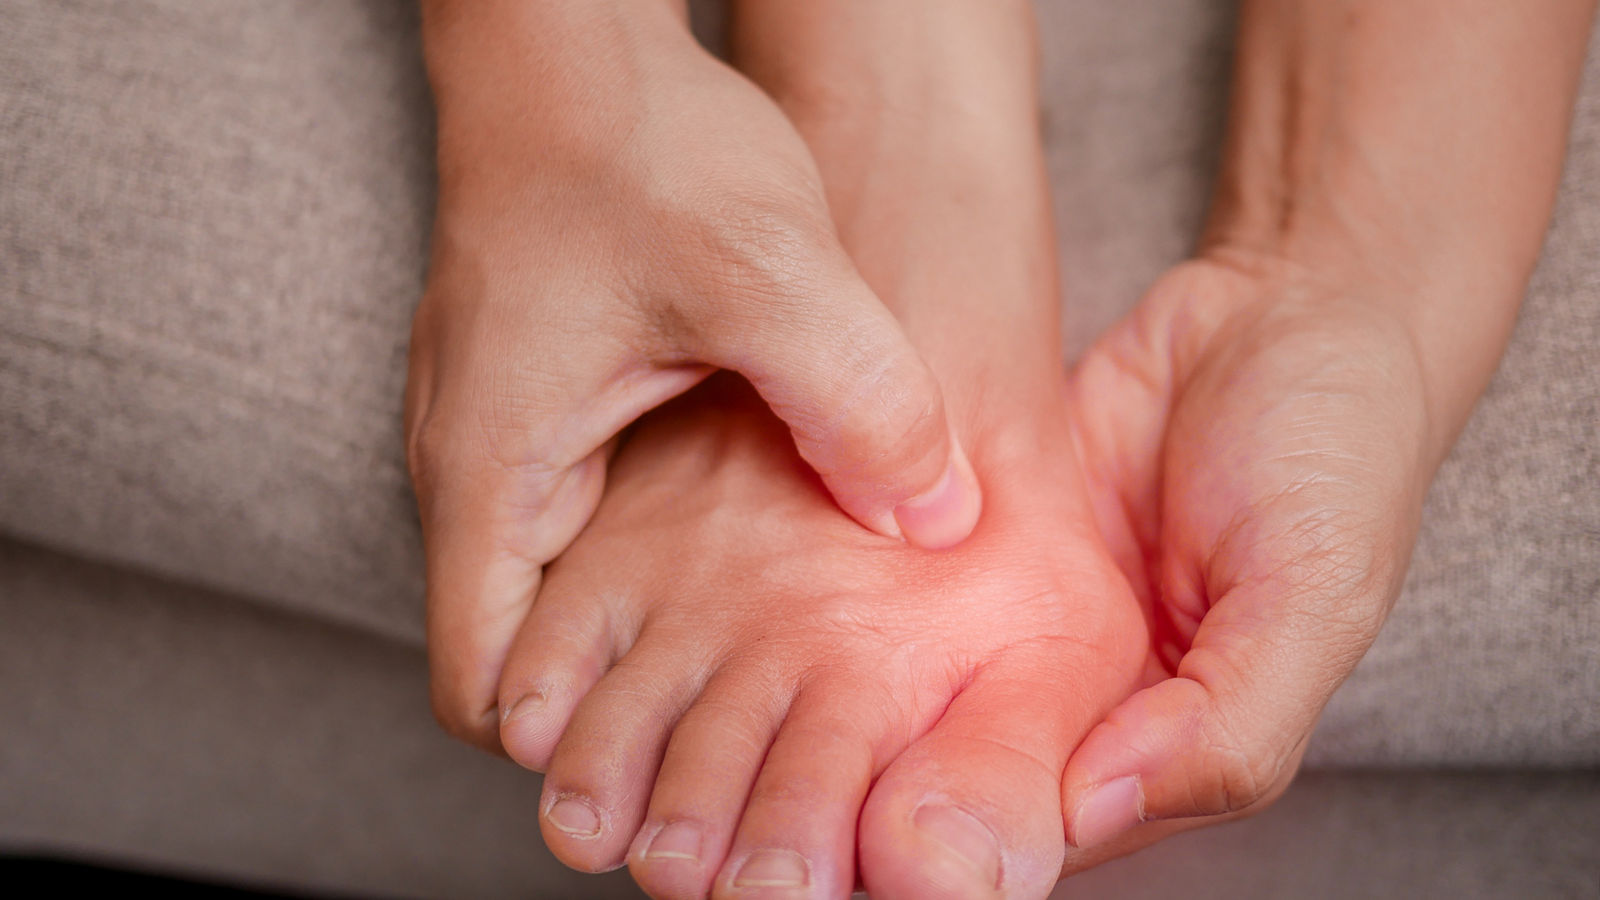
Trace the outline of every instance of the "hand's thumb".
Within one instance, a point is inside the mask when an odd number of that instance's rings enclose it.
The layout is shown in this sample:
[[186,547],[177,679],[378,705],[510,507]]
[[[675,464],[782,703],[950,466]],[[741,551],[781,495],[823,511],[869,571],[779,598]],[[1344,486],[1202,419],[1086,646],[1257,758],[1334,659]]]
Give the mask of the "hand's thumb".
[[847,263],[833,275],[804,278],[784,289],[797,295],[777,300],[765,296],[763,314],[751,317],[760,333],[722,336],[709,361],[742,373],[790,428],[801,456],[817,471],[843,510],[870,529],[929,549],[947,548],[967,538],[977,522],[981,505],[980,487],[951,426],[940,384],[895,319]]
[[1306,672],[1275,681],[1283,671],[1266,661],[1226,678],[1184,677],[1190,666],[1181,667],[1179,676],[1164,680],[1129,697],[1091,731],[1069,761],[1063,783],[1063,810],[1069,841],[1078,849],[1104,844],[1142,821],[1231,816],[1264,807],[1288,786],[1318,715],[1338,681],[1303,677]]

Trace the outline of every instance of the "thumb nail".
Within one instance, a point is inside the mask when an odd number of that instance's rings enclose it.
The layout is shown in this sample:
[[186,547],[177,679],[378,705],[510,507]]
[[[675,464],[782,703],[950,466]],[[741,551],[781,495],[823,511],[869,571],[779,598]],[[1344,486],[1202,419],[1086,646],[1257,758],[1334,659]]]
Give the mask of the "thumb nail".
[[981,508],[981,493],[970,465],[958,446],[953,449],[949,466],[934,487],[894,509],[894,517],[905,539],[910,543],[926,549],[944,549],[958,544],[970,534],[977,521]]
[[1138,776],[1125,776],[1107,782],[1093,789],[1079,804],[1075,821],[1072,844],[1081,849],[1099,845],[1119,835],[1142,821],[1144,800],[1141,782]]

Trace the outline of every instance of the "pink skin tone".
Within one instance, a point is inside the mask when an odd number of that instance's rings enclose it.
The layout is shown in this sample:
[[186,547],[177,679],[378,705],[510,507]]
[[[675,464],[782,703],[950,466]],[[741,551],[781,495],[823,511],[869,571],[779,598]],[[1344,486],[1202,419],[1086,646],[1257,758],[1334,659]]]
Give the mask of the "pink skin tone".
[[[1260,0],[1245,3],[1227,160],[1201,252],[1169,274],[1063,378],[1057,362],[1053,245],[1036,131],[1027,4],[937,5],[908,20],[903,0],[850,0],[847,30],[839,0],[800,4],[745,0],[735,36],[740,64],[786,113],[813,155],[842,248],[944,387],[948,431],[984,492],[982,515],[967,541],[938,553],[866,531],[839,508],[760,397],[725,375],[646,417],[617,454],[593,520],[501,629],[506,650],[481,658],[433,631],[499,687],[497,698],[440,714],[466,736],[547,774],[542,833],[560,859],[587,871],[627,864],[652,897],[842,897],[861,882],[877,897],[1043,897],[1056,878],[1180,831],[1258,811],[1288,786],[1322,705],[1375,637],[1403,575],[1426,487],[1501,352],[1550,204],[1590,3],[1559,2],[1540,18],[1489,5],[1464,18],[1450,3],[1320,5]],[[936,523],[977,511],[970,501],[931,493],[923,510]],[[1418,134],[1456,147],[1445,159],[1416,145]]]
[[513,760],[546,773],[543,836],[562,861],[591,872],[627,862],[645,890],[661,898],[714,896],[841,897],[860,879],[881,897],[1043,896],[1060,872],[1066,840],[1056,798],[1067,752],[1108,709],[1140,684],[1147,639],[1143,613],[1097,536],[1076,470],[1059,387],[1021,391],[967,415],[967,442],[990,499],[979,529],[959,548],[934,554],[868,535],[833,508],[760,405],[735,383],[718,382],[647,418],[614,463],[613,485],[589,529],[557,563],[511,655],[502,685],[506,698],[534,696],[513,707],[501,737]]
[[[861,880],[877,898],[1043,896],[1059,876],[1068,844],[1058,799],[1068,753],[1106,712],[1150,678],[1147,618],[1099,534],[1075,453],[1059,353],[1053,238],[1033,110],[1028,19],[985,17],[951,24],[951,34],[986,50],[971,59],[984,78],[950,73],[962,95],[954,122],[941,102],[920,113],[902,107],[896,128],[879,131],[882,115],[815,117],[777,93],[818,159],[841,235],[864,277],[899,316],[944,383],[953,424],[985,494],[984,516],[961,546],[932,553],[870,535],[839,513],[750,392],[725,378],[645,418],[613,462],[609,489],[589,527],[555,564],[509,657],[501,682],[502,744],[516,761],[546,773],[543,836],[560,859],[585,871],[626,864],[653,897],[841,897]],[[889,165],[858,182],[863,164]]]

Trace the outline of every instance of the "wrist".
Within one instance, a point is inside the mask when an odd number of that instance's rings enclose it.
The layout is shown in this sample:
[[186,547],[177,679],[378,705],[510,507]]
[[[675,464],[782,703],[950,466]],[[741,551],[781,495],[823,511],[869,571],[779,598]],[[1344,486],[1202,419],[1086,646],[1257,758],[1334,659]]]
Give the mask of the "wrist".
[[1540,16],[1524,16],[1496,3],[1473,5],[1471,15],[1451,0],[1397,4],[1374,0],[1329,4],[1246,0],[1242,7],[1225,149],[1201,254],[1293,284],[1314,283],[1403,323],[1427,379],[1430,407],[1452,441],[1502,354],[1540,247],[1559,174],[1567,122],[1589,28],[1591,2],[1552,3]]

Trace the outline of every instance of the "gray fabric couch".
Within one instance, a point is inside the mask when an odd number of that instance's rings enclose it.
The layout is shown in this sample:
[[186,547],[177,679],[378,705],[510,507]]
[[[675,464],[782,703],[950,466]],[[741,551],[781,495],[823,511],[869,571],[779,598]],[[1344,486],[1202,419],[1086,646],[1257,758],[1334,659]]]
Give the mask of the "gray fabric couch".
[[[82,856],[310,890],[399,897],[634,897],[626,877],[567,874],[542,850],[535,821],[538,778],[446,740],[426,711],[417,531],[401,455],[398,422],[408,322],[421,285],[431,210],[431,117],[412,4],[403,0],[271,0],[229,5],[178,0],[10,0],[0,5],[0,835],[0,852]],[[1308,755],[1308,771],[1277,807],[1250,821],[1176,839],[1063,884],[1060,897],[1593,897],[1600,893],[1600,343],[1600,60],[1590,57],[1559,208],[1510,354],[1434,488],[1405,593],[1380,641],[1332,703]],[[1230,46],[1231,7],[1206,0],[1042,0],[1047,129],[1067,292],[1064,350],[1069,359],[1189,247],[1202,211],[1219,135]]]

